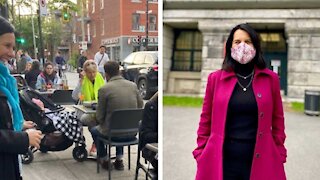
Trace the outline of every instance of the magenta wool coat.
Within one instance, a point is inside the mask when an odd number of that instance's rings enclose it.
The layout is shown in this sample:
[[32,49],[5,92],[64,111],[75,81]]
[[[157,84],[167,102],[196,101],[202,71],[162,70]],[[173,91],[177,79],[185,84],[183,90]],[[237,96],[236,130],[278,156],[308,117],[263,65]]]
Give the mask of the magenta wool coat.
[[[284,117],[281,97],[280,92],[280,84],[278,75],[268,69],[262,69],[255,68],[254,78],[252,84],[258,108],[258,126],[250,179],[251,180],[285,180],[286,178],[284,167],[286,160],[287,152],[284,143],[286,136],[284,130]],[[237,78],[234,72],[227,72],[223,70],[219,70],[209,75],[206,90],[203,106],[198,129],[197,148],[192,152],[197,162],[197,169],[196,180],[223,180],[223,146],[225,134],[225,128],[228,106],[229,101],[235,86],[237,82]]]

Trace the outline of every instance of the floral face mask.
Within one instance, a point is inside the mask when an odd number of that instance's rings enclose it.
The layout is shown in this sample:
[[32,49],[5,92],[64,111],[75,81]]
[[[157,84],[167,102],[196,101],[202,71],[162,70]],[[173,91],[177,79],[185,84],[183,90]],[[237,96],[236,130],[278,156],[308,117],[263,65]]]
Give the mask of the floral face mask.
[[255,56],[256,54],[256,50],[251,46],[243,42],[239,44],[236,47],[232,48],[231,49],[231,55],[233,59],[237,61],[241,64],[246,64],[250,62]]

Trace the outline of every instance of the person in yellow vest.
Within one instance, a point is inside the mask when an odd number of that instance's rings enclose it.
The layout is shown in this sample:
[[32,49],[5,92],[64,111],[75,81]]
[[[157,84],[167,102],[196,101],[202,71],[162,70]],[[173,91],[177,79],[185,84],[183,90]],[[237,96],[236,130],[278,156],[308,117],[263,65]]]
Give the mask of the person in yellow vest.
[[[81,72],[81,76],[80,76],[78,84],[72,93],[72,96],[75,101],[86,101],[97,102],[98,98],[98,91],[105,83],[103,76],[98,72],[98,69],[96,63],[92,60],[86,60],[84,64],[83,65],[83,72]],[[79,114],[78,112],[78,117],[80,117],[80,121],[90,129],[96,125],[96,118],[95,114]],[[94,155],[96,152],[96,147],[94,143],[89,151],[89,155]]]

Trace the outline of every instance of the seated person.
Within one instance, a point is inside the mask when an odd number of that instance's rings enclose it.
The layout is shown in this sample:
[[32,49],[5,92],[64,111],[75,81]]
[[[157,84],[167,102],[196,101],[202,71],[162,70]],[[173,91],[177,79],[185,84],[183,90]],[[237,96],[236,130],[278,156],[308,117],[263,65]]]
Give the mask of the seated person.
[[55,85],[57,85],[59,78],[55,71],[54,71],[53,67],[54,67],[52,63],[50,62],[46,62],[44,66],[44,71],[39,74],[37,78],[36,87],[36,89],[42,90],[46,91],[45,90],[49,89],[54,88]]
[[[138,89],[135,83],[127,80],[123,78],[120,74],[119,68],[119,64],[115,61],[109,61],[104,65],[105,75],[108,82],[102,87],[99,90],[98,104],[96,112],[97,119],[98,125],[90,129],[90,131],[96,144],[99,137],[107,138],[109,133],[109,125],[113,111],[121,109],[135,109],[143,107],[143,101],[139,94]],[[113,164],[115,169],[120,170],[124,170],[123,159],[123,146],[116,146],[116,159]],[[104,169],[108,169],[109,156],[107,155],[105,146],[99,146],[98,153],[100,163]],[[113,137],[112,140],[115,141],[127,141],[135,139],[135,134],[124,134],[123,136]]]
[[[80,97],[82,101],[97,101],[98,99],[98,91],[105,83],[103,76],[98,72],[98,69],[96,63],[92,60],[87,60],[83,65],[83,72],[81,72],[81,75],[78,83],[76,87],[73,91],[72,93],[72,97],[75,101],[79,101]],[[77,116],[80,117],[80,121],[85,125],[87,125],[89,129],[96,125],[96,119],[95,114],[81,114]],[[95,154],[96,150],[95,144],[93,144],[89,152],[89,156]]]
[[25,75],[25,77],[26,81],[31,88],[36,89],[35,85],[36,85],[38,75],[41,73],[40,66],[40,62],[36,60],[34,62],[33,60],[30,71],[28,71]]
[[142,157],[143,157],[150,162],[156,171],[157,171],[158,165],[158,161],[156,157],[157,153],[153,152],[148,149],[144,147],[147,143],[158,143],[158,92],[154,95],[153,95],[151,99],[145,104],[143,118],[141,126],[140,146],[141,144],[142,149]]

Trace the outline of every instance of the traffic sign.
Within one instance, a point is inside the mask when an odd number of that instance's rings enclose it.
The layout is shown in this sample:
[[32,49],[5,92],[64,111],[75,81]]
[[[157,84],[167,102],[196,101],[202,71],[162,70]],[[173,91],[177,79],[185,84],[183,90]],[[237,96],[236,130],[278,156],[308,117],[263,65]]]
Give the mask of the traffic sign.
[[47,14],[47,4],[46,0],[39,0],[39,4],[40,14],[42,16],[46,16]]

